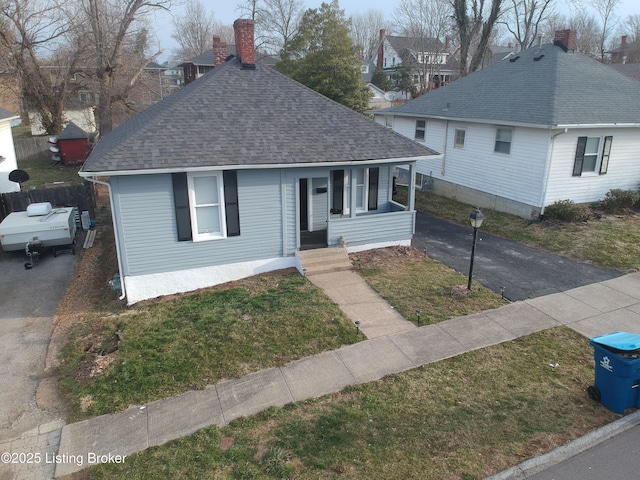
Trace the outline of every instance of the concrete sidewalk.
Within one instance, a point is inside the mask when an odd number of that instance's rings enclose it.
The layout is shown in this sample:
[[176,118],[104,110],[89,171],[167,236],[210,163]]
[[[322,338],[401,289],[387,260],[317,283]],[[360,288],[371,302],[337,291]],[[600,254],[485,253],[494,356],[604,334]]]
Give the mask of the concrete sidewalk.
[[[413,368],[559,325],[566,325],[588,337],[620,330],[640,333],[640,274],[632,274],[564,292],[515,303],[496,309],[435,324],[380,336],[359,343],[292,362],[284,366],[260,371],[242,378],[224,381],[201,391],[193,391],[114,414],[97,417],[62,427],[55,469],[55,477],[75,472],[101,461],[122,461],[123,457],[192,433],[199,429],[213,425],[223,426],[240,417],[251,415],[271,407],[320,396],[338,391],[349,385],[364,383]],[[339,288],[345,312],[351,307],[364,318],[374,317],[383,308],[368,309],[364,314],[356,307],[360,303],[365,310],[368,304],[361,302],[362,284],[345,279]],[[17,451],[13,443],[0,446],[0,451]],[[337,285],[334,279],[327,284],[328,290]],[[19,476],[15,478],[44,478],[33,476]]]

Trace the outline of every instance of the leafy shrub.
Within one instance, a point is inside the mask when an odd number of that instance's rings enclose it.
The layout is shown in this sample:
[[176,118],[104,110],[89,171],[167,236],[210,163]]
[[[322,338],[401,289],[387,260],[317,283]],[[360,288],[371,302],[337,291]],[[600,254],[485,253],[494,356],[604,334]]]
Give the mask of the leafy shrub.
[[611,189],[605,196],[601,204],[603,211],[610,213],[620,213],[632,209],[640,201],[640,195],[637,191],[631,190],[615,189]]
[[589,220],[590,212],[587,206],[575,203],[571,200],[567,199],[557,201],[545,208],[544,214],[545,218],[566,222],[579,222]]

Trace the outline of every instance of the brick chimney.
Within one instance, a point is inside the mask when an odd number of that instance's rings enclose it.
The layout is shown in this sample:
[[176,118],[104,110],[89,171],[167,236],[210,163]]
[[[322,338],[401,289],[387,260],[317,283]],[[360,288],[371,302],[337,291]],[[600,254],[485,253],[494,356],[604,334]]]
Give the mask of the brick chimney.
[[248,19],[237,19],[233,24],[235,36],[236,49],[236,53],[240,60],[243,68],[250,69],[255,67],[255,56],[254,29],[255,21]]
[[576,51],[576,30],[566,29],[564,30],[560,30],[555,32],[554,45],[563,47],[562,48],[566,51],[573,53]]
[[218,66],[225,62],[225,60],[228,56],[227,45],[225,42],[222,42],[221,37],[217,35],[214,35],[213,38],[214,62],[214,66]]
[[628,35],[623,35],[622,37],[621,35],[621,40],[620,49],[624,50],[627,46]]
[[383,41],[386,34],[386,30],[385,29],[381,29],[379,34],[379,38],[380,42],[378,47],[377,62],[377,67],[382,68],[383,68],[384,50],[384,43]]
[[451,37],[447,36],[445,38],[445,42],[444,51],[448,53],[449,51],[450,53],[451,43]]

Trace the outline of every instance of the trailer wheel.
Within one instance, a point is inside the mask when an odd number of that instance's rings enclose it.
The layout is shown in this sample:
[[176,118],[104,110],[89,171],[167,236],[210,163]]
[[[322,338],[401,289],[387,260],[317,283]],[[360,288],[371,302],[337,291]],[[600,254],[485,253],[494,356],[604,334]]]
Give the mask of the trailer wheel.
[[599,390],[596,386],[590,385],[587,389],[587,391],[589,398],[597,402],[600,402],[601,398],[601,394]]
[[24,265],[24,267],[27,271],[28,270],[32,268],[32,264],[30,262],[26,262]]

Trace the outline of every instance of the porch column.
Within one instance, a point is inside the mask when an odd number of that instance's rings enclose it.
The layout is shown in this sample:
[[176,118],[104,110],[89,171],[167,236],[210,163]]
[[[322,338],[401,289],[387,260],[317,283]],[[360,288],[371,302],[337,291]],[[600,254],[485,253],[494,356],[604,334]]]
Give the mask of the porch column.
[[409,211],[415,211],[415,192],[416,170],[416,164],[417,163],[413,162],[409,164],[409,172],[408,205]]

